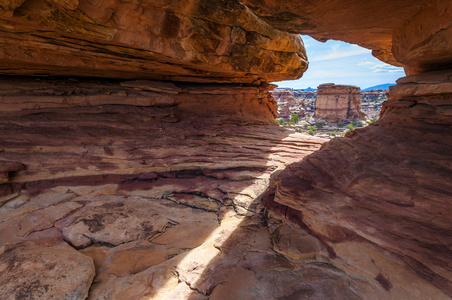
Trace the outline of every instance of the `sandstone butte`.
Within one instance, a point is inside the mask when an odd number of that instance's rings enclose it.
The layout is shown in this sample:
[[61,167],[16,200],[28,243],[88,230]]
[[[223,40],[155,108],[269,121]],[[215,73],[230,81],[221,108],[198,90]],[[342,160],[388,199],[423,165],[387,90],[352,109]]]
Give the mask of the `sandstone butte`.
[[[1,0],[0,9],[0,299],[398,299],[452,299],[452,4],[451,0],[298,1],[254,0],[152,0]],[[404,67],[407,75],[391,88],[378,122],[330,142],[279,128],[275,123],[277,107],[269,92],[274,87],[270,82],[301,77],[309,63],[299,33],[321,40],[334,39],[358,44],[373,51],[374,56],[387,63]]]
[[344,120],[357,119],[365,117],[365,113],[361,109],[361,92],[360,87],[344,85],[337,85],[330,83],[318,86],[315,104],[315,112],[314,117],[325,119],[328,122],[339,122]]

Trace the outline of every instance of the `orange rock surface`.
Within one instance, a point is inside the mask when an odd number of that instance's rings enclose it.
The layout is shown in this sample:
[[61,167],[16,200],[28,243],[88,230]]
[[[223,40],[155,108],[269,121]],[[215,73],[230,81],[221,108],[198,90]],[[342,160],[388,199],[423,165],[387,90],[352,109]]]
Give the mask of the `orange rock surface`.
[[359,45],[372,50],[374,56],[387,63],[405,67],[410,73],[436,69],[442,69],[446,65],[451,66],[451,54],[452,48],[451,39],[452,21],[450,8],[451,0],[420,0],[416,1],[404,0],[397,1],[379,0],[365,2],[357,0],[327,1],[316,0],[310,1],[242,0],[242,2],[261,18],[276,28],[294,33],[307,34],[321,41],[332,39]]
[[[6,0],[0,2],[0,75],[0,134],[0,299],[407,299],[450,299],[452,295],[451,193],[452,13],[450,0],[300,1],[250,0],[237,1],[170,0]],[[320,40],[335,39],[355,43],[373,50],[375,56],[394,65],[404,66],[408,76],[398,80],[382,108],[380,121],[330,142],[279,128],[274,121],[278,107],[268,91],[275,87],[267,82],[299,78],[308,66],[305,51],[298,33],[308,34]]]
[[299,78],[308,66],[305,51],[299,36],[276,30],[258,18],[245,6],[237,1],[148,1],[144,4],[140,1],[63,0],[36,1],[30,0],[8,1],[0,3],[0,74],[23,75],[90,76],[112,78],[138,78],[198,82],[224,82],[255,83]]

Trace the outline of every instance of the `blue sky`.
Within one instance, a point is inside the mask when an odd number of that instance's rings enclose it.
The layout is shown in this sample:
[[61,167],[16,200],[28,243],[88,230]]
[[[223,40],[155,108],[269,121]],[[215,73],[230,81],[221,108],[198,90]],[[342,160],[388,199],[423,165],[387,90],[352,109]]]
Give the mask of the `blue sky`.
[[289,81],[274,82],[280,87],[286,87],[298,89],[304,89],[310,87],[314,88],[323,83],[329,83],[355,85],[362,89],[373,86],[386,83],[394,83],[399,78],[405,76],[403,69],[386,64],[373,57],[370,50],[354,45],[338,41],[331,40],[324,43],[319,42],[308,36],[302,36],[308,56],[309,63],[309,67],[301,79]]

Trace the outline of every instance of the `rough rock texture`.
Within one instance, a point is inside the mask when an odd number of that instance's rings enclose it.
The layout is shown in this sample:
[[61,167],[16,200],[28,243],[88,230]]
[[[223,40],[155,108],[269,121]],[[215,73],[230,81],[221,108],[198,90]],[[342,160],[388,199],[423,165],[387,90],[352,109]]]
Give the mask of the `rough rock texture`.
[[[189,114],[204,116],[233,117],[269,123],[273,123],[277,113],[277,106],[268,89],[274,87],[269,85],[257,86],[251,86],[235,84],[198,84],[176,83],[146,80],[124,81],[58,79],[20,78],[0,78],[0,110],[4,112],[39,109],[98,106],[100,111],[103,105],[116,105],[123,104],[135,106],[171,107],[177,108],[172,116],[173,120],[177,120],[178,115]],[[11,168],[21,168],[18,164],[1,167],[0,161],[0,172],[5,172]]]
[[291,116],[290,105],[288,104],[284,104],[282,108],[278,111],[278,118],[282,118],[286,121],[289,121]]
[[294,94],[292,90],[290,89],[276,89],[272,91],[272,95],[273,97],[277,102],[278,103],[284,104],[286,103],[290,105],[290,106],[293,105],[297,104],[297,102],[294,96]]
[[452,45],[452,13],[451,9],[452,1],[448,0],[445,1],[435,0],[426,5],[411,19],[402,26],[397,28],[393,34],[393,46],[392,50],[396,59],[404,65],[408,74],[415,74],[432,70],[452,68],[452,59],[451,55]]
[[364,113],[361,109],[361,92],[360,87],[344,85],[337,85],[329,83],[318,86],[317,95],[315,102],[315,113],[314,117],[325,119],[328,122],[340,122],[340,121],[365,117]]
[[[0,249],[0,283],[2,287],[0,294],[1,299],[84,299],[88,296],[88,292],[92,282],[95,273],[93,261],[91,258],[76,251],[66,243],[55,240],[40,239],[36,241],[30,241],[9,245],[3,242]],[[6,227],[3,221],[1,227]]]
[[307,34],[321,41],[325,41],[329,39],[339,40],[359,45],[372,50],[372,54],[381,60],[394,65],[403,66],[410,74],[431,70],[442,69],[446,66],[450,68],[452,47],[451,40],[452,20],[451,1],[433,0],[401,0],[397,1],[377,0],[372,1],[348,0],[337,1],[333,0],[293,1],[259,0],[242,0],[255,14],[276,28],[294,33]]
[[291,115],[293,113],[297,114],[299,117],[303,117],[305,115],[304,102],[301,100],[297,100],[294,95],[294,91],[290,89],[281,89],[277,88],[270,93],[275,100],[278,106],[278,118],[282,118],[286,121],[290,121]]
[[299,36],[276,30],[258,18],[245,6],[236,0],[226,1],[199,1],[195,0],[159,1],[146,1],[60,0],[35,1],[31,0],[8,0],[0,2],[0,74],[35,75],[90,76],[113,78],[138,78],[198,82],[230,82],[247,83],[291,79],[301,76],[308,66],[303,44]]
[[351,132],[348,136],[332,140],[315,153],[300,162],[291,165],[280,174],[274,199],[270,199],[267,204],[303,227],[327,245],[331,259],[349,274],[372,278],[388,291],[388,297],[395,299],[449,299],[452,295],[452,225],[450,220],[452,195],[452,169],[451,165],[452,133],[452,106],[451,71],[439,72],[408,77],[398,80],[396,87],[391,87],[389,100],[384,103],[380,120],[373,125]]
[[[448,299],[452,298],[451,135],[452,72],[451,23],[450,0],[300,1],[253,0],[212,1],[62,0],[8,0],[0,2],[0,75],[33,75],[34,79],[5,77],[0,86],[0,298],[117,299]],[[309,34],[322,41],[331,38],[364,45],[383,61],[404,66],[410,76],[397,82],[377,124],[333,140],[314,153],[324,141],[285,131],[275,126],[276,104],[268,92],[268,81],[299,78],[308,65],[300,37],[286,32]]]
[[[17,292],[23,290],[24,297],[71,299],[83,299],[92,280],[94,261],[95,277],[89,291],[89,299],[238,299],[324,298],[359,299],[359,293],[377,293],[382,289],[362,280],[355,280],[331,263],[327,250],[318,240],[274,214],[263,210],[261,199],[267,192],[270,180],[289,163],[294,162],[318,149],[324,140],[287,131],[266,122],[244,118],[239,115],[193,114],[177,112],[183,105],[150,105],[146,106],[101,104],[81,106],[73,104],[80,95],[66,96],[65,106],[30,109],[18,102],[15,111],[2,112],[0,120],[0,156],[3,161],[20,162],[24,167],[11,172],[8,181],[1,185],[3,204],[0,208],[0,243],[1,281],[9,283],[0,291],[1,298],[17,298]],[[42,90],[34,88],[24,92],[38,103],[42,103]],[[204,100],[222,96],[220,88],[216,94],[202,95]],[[114,91],[122,86],[110,84],[101,89]],[[55,271],[66,276],[55,282]],[[90,81],[75,83],[80,87],[94,83]],[[137,96],[130,94],[128,100],[133,104]],[[61,96],[55,96],[48,103],[58,102]],[[22,86],[34,86],[31,81]],[[30,267],[40,272],[28,272]],[[10,280],[20,274],[20,280]],[[62,290],[68,294],[58,294]]]

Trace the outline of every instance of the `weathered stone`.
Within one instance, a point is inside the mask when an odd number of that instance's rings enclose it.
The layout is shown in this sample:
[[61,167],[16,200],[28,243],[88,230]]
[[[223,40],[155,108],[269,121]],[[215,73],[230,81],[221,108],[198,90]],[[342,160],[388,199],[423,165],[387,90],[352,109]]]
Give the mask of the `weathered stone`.
[[450,137],[452,93],[438,92],[437,88],[450,82],[445,80],[447,72],[406,77],[400,80],[395,88],[391,88],[389,101],[385,104],[379,121],[372,125],[349,133],[345,138],[335,139],[328,143],[319,151],[288,167],[280,175],[274,201],[267,204],[305,228],[329,247],[329,253],[333,261],[347,260],[347,264],[339,263],[348,274],[371,277],[396,298],[428,298],[447,299],[452,295],[451,234],[449,218],[451,194],[452,171],[448,162],[452,146]]
[[450,9],[452,3],[449,1],[434,0],[423,7],[424,8],[410,20],[395,30],[393,36],[393,52],[396,59],[407,67],[405,69],[409,75],[434,70],[439,70],[452,67],[452,57],[451,53],[452,49],[452,13]]
[[299,117],[303,117],[305,115],[304,104],[302,101],[298,100],[294,97],[294,91],[290,89],[276,89],[271,92],[272,96],[275,100],[279,107],[278,112],[278,118],[282,118],[286,121],[290,121],[291,113],[297,114]]
[[361,91],[359,87],[353,86],[329,84],[323,84],[318,87],[316,100],[315,103],[315,113],[314,117],[325,119],[328,122],[338,122],[346,120],[361,118],[365,117],[364,113],[361,109],[361,96],[360,98]]
[[293,1],[257,0],[242,0],[255,14],[276,28],[294,33],[307,34],[320,41],[325,41],[330,39],[339,40],[358,45],[373,50],[372,54],[384,62],[398,66],[404,66],[408,72],[413,74],[422,71],[443,69],[445,65],[450,66],[452,56],[450,39],[452,24],[450,1],[430,0],[413,1],[405,0],[398,1],[378,0],[364,3],[358,0],[326,1],[315,0],[307,2]]
[[[33,79],[8,77],[0,81],[0,159],[5,167],[0,174],[0,298],[181,299],[450,299],[452,292],[450,198],[452,187],[450,159],[451,98],[450,71],[452,54],[450,39],[451,18],[450,1],[429,0],[415,1],[299,1],[247,0],[239,1],[7,0],[0,3],[0,73],[8,75],[33,75]],[[300,37],[286,32],[309,34],[318,40],[337,39],[368,47],[381,60],[404,67],[409,77],[398,81],[376,124],[328,143],[315,153],[324,141],[275,127],[276,104],[269,94],[269,81],[299,78],[308,65]],[[262,198],[267,206],[282,217],[262,208]]]
[[145,3],[138,2],[73,0],[37,1],[12,1],[1,5],[0,22],[0,74],[17,75],[48,75],[143,79],[150,79],[197,82],[227,82],[252,83],[299,78],[308,66],[305,51],[299,36],[276,30],[258,18],[245,6],[238,1],[153,1]]
[[50,241],[42,240],[44,241],[27,242],[0,247],[0,283],[2,287],[0,293],[1,299],[84,299],[88,296],[88,292],[94,276],[94,266],[91,258],[78,252],[63,242]]

